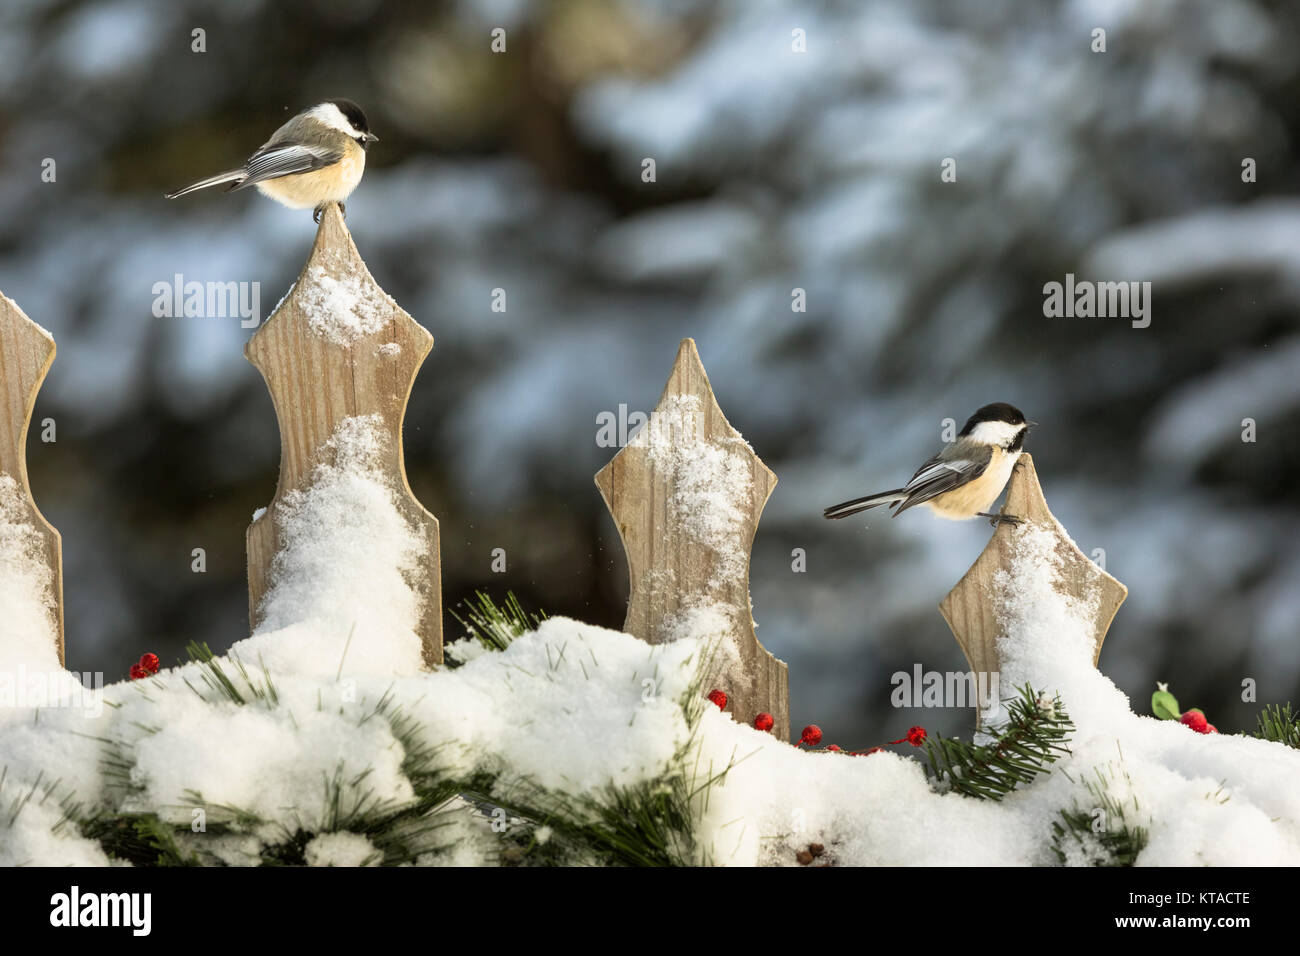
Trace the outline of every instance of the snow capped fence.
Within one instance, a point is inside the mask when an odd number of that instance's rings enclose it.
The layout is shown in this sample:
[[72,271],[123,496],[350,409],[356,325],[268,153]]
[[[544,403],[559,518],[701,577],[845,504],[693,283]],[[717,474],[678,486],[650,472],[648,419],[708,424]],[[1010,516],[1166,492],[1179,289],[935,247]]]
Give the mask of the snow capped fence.
[[761,712],[773,716],[772,733],[782,740],[789,740],[788,666],[771,655],[756,639],[749,592],[750,553],[760,514],[777,479],[726,419],[715,398],[693,340],[683,339],[668,382],[648,422],[594,478],[620,532],[628,562],[631,587],[624,631],[656,645],[688,634],[710,636],[717,648],[710,672],[712,685],[728,695],[727,708],[740,723],[752,724]]
[[414,569],[412,586],[421,602],[420,636],[425,664],[436,667],[443,659],[439,523],[412,495],[404,467],[402,424],[416,373],[433,344],[433,337],[379,288],[356,250],[337,205],[330,204],[324,212],[313,248],[298,280],[274,312],[248,342],[244,353],[264,376],[273,399],[281,432],[282,454],[279,480],[272,505],[257,516],[247,531],[250,622],[254,630],[259,625],[275,555],[283,551],[280,503],[310,485],[314,470],[337,451],[331,441],[348,419],[376,417],[387,440],[377,451],[385,483],[398,490],[398,506],[423,540],[421,567]]
[[[986,680],[991,675],[1000,675],[1003,670],[997,643],[1017,639],[1009,622],[1015,621],[1028,583],[1020,579],[1023,572],[1016,562],[1028,550],[1036,551],[1034,565],[1054,572],[1053,587],[1069,598],[1070,608],[1092,622],[1092,659],[1095,666],[1107,631],[1127,593],[1127,588],[1084,555],[1048,508],[1030,454],[1022,454],[1009,482],[1003,513],[1021,518],[1020,525],[1001,521],[984,551],[939,606],[977,678],[976,687],[999,686]],[[1003,697],[1012,689],[1002,686]]]
[[[307,577],[321,577],[312,554],[288,558],[285,519],[310,506],[308,491],[323,474],[337,479],[350,459],[364,458],[368,474],[396,495],[395,540],[405,554],[399,571],[418,600],[418,637],[425,667],[435,667],[443,661],[442,607],[438,521],[412,495],[403,465],[402,424],[414,378],[434,339],[379,287],[359,256],[336,205],[327,208],[305,267],[286,297],[246,345],[246,355],[264,376],[274,403],[282,439],[281,469],[274,499],[247,530],[250,621],[255,630],[264,622],[277,561],[304,560]],[[643,427],[594,478],[628,554],[630,593],[624,629],[651,645],[688,635],[707,638],[714,650],[707,686],[727,693],[727,710],[744,725],[767,713],[775,736],[789,740],[788,669],[757,641],[749,593],[750,555],[757,523],[777,479],[727,420],[716,399],[692,339],[684,339],[657,407]],[[1066,596],[1069,614],[1090,623],[1093,663],[1127,589],[1081,553],[1046,505],[1030,456],[1024,454],[1011,479],[1004,512],[1024,520],[1000,524],[983,553],[939,606],[983,688],[1007,684],[1000,653],[1043,633],[1042,620],[1022,621],[1034,588],[1049,587]],[[54,635],[59,664],[64,664],[60,535],[36,509],[26,476],[25,441],[37,392],[54,358],[55,341],[10,301],[0,296],[0,581],[6,594],[21,589],[27,610],[4,609],[0,654],[21,657],[36,633]],[[288,617],[312,609],[338,588],[326,578],[312,594],[290,594]],[[347,507],[313,517],[317,524],[348,523]],[[365,575],[366,557],[341,546],[356,562],[347,571]],[[388,539],[374,542],[371,551],[388,547]]]
[[[61,539],[58,531],[45,520],[32,498],[26,467],[26,440],[37,393],[55,357],[56,345],[50,334],[26,316],[16,304],[0,293],[0,428],[0,546],[0,572],[31,592],[39,607],[34,613],[51,616],[40,632],[54,634],[59,665],[64,665],[64,637]],[[0,610],[10,620],[14,633],[0,632],[8,641],[20,644],[35,638],[16,632],[25,625],[36,624],[10,605]],[[8,588],[0,588],[0,593],[8,595]],[[11,653],[18,648],[0,648]]]

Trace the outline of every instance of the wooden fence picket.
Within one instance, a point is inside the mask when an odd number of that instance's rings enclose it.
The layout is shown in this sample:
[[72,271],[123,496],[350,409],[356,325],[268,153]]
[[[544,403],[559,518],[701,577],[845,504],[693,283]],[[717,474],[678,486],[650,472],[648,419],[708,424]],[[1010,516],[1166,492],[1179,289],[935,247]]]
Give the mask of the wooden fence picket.
[[[996,644],[1001,631],[996,611],[999,603],[999,588],[1014,580],[1010,576],[1016,526],[1001,522],[981,555],[941,603],[939,608],[977,677],[976,687],[998,686],[991,679],[1001,668]],[[1050,530],[1056,540],[1055,551],[1060,560],[1058,589],[1079,600],[1090,596],[1095,647],[1093,663],[1097,662],[1107,631],[1128,592],[1126,587],[1082,553],[1047,506],[1030,454],[1022,454],[1009,482],[1004,512]],[[998,572],[1008,572],[1003,581],[1000,586]],[[1007,697],[1012,688],[1001,688],[1001,695]]]
[[[769,653],[756,638],[749,594],[749,556],[758,519],[777,479],[729,423],[717,403],[692,338],[683,339],[665,389],[648,422],[594,478],[618,528],[629,564],[630,594],[624,630],[654,645],[673,639],[692,614],[708,616],[723,645],[714,662],[710,685],[728,693],[728,709],[740,723],[752,723],[759,712],[773,715],[775,736],[789,740],[788,666]],[[719,484],[731,486],[733,501],[717,497]]]
[[436,666],[443,661],[441,576],[438,520],[413,497],[404,468],[402,425],[415,374],[433,345],[433,337],[380,289],[360,257],[335,203],[325,209],[311,253],[292,290],[246,344],[245,355],[264,376],[274,402],[282,441],[280,476],[273,502],[247,530],[250,621],[256,628],[272,562],[279,545],[277,505],[288,492],[307,486],[321,450],[343,418],[379,414],[390,437],[384,469],[406,518],[418,528],[426,543],[427,572],[418,586],[423,608],[420,629],[426,666]]
[[[623,630],[655,645],[688,633],[708,633],[720,638],[708,689],[717,688],[728,694],[728,709],[738,721],[751,724],[759,713],[772,714],[774,735],[789,740],[788,668],[757,641],[749,596],[749,567],[754,534],[776,478],[727,420],[719,406],[692,339],[682,340],[671,374],[650,419],[595,477],[627,553],[631,589]],[[279,479],[272,503],[247,530],[250,620],[257,627],[273,558],[281,542],[276,505],[291,491],[304,488],[337,426],[348,417],[378,415],[389,438],[381,468],[397,494],[400,509],[426,542],[426,573],[417,584],[422,602],[420,631],[426,665],[442,663],[442,604],[438,521],[412,495],[404,468],[402,426],[414,378],[433,343],[432,336],[380,289],[359,256],[336,205],[326,208],[309,258],[289,294],[250,339],[244,352],[265,378],[279,421],[282,449]],[[21,515],[38,530],[53,581],[58,660],[65,662],[61,534],[44,519],[31,496],[24,448],[37,393],[55,357],[55,342],[10,300],[0,295],[0,473],[13,477],[21,493]],[[1000,670],[998,608],[1014,556],[1016,526],[1003,524],[939,608],[982,686]],[[1047,529],[1056,538],[1058,588],[1091,608],[1096,663],[1105,635],[1128,589],[1080,551],[1046,505],[1031,457],[1025,454],[1011,476],[1004,511]]]
[[19,506],[43,540],[43,557],[52,574],[53,606],[51,610],[55,619],[57,654],[60,665],[65,663],[61,538],[59,532],[43,516],[32,498],[26,463],[26,441],[37,394],[55,357],[56,343],[47,331],[29,319],[15,303],[0,293],[0,402],[0,473],[12,477],[16,482],[23,500]]

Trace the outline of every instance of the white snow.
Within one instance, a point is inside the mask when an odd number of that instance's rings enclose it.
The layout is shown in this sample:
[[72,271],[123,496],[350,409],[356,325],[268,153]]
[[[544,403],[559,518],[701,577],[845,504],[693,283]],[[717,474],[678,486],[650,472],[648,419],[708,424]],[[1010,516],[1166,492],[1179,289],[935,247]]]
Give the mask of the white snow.
[[29,518],[24,495],[16,480],[8,474],[0,473],[0,606],[5,610],[0,616],[0,665],[11,669],[20,664],[41,668],[58,668],[52,570],[44,558],[44,541],[39,531]]
[[368,839],[362,835],[344,831],[321,834],[311,840],[305,848],[304,853],[307,863],[312,866],[360,866],[375,863],[382,855]]
[[714,439],[709,433],[701,399],[694,395],[676,395],[667,397],[627,443],[627,448],[642,449],[662,479],[675,489],[669,501],[669,521],[712,552],[714,560],[714,578],[709,583],[710,590],[718,590],[745,579],[748,568],[747,512],[745,506],[753,487],[751,471],[752,448],[740,437]]
[[[239,706],[205,683],[198,663],[165,669],[151,679],[111,685],[99,714],[68,708],[0,707],[1,806],[29,790],[34,796],[12,822],[0,813],[0,863],[106,865],[104,851],[59,820],[58,800],[71,793],[87,810],[152,811],[176,825],[182,848],[234,863],[258,863],[260,851],[302,828],[313,836],[304,853],[309,864],[355,866],[379,861],[379,845],[350,828],[356,806],[397,810],[415,798],[406,745],[414,742],[440,772],[456,779],[480,773],[565,795],[661,782],[667,769],[680,766],[696,787],[731,768],[697,795],[697,863],[795,865],[794,853],[815,841],[834,865],[1051,865],[1051,830],[1060,810],[1097,803],[1085,782],[1102,774],[1110,797],[1151,834],[1140,865],[1300,864],[1300,752],[1249,737],[1196,734],[1178,723],[1134,715],[1124,694],[1092,666],[1090,599],[1067,600],[1056,588],[1058,564],[1053,535],[1030,525],[1016,531],[1013,567],[999,580],[1004,690],[1023,682],[1059,694],[1077,726],[1069,757],[998,804],[935,790],[909,748],[867,756],[801,751],[706,704],[695,735],[680,702],[702,691],[695,678],[725,622],[704,605],[672,622],[677,640],[652,647],[624,633],[553,617],[497,653],[453,647],[463,666],[426,673],[419,667],[418,601],[409,582],[420,561],[420,543],[374,465],[387,451],[378,421],[358,417],[341,426],[311,484],[284,503],[285,553],[276,560],[264,626],[218,661],[248,702]],[[498,863],[503,845],[481,812],[453,799],[433,850],[419,855],[418,864],[474,865]],[[739,468],[724,454],[699,464],[664,458],[666,467],[698,469],[714,478],[684,481],[683,513],[718,512],[696,530],[725,548],[736,532],[721,496],[744,489]],[[11,529],[5,537],[3,594],[17,597],[40,576],[11,553],[25,538]],[[230,832],[190,831],[198,810]],[[684,401],[673,427],[691,428],[698,409]],[[658,455],[660,427],[651,422],[644,443]],[[1070,862],[1087,863],[1091,849],[1070,847]],[[49,623],[33,611],[26,625],[38,634]],[[539,846],[558,839],[547,827],[533,834]]]
[[14,477],[0,472],[0,708],[60,706],[93,709],[102,703],[95,690],[87,687],[59,665],[57,647],[58,634],[53,571],[47,560],[43,533],[33,522],[25,494]]
[[296,489],[285,495],[278,506],[282,549],[272,561],[271,583],[262,607],[262,622],[255,634],[231,648],[244,660],[263,659],[273,675],[290,671],[328,677],[341,673],[412,674],[421,670],[421,639],[416,632],[421,612],[420,596],[410,585],[428,572],[423,537],[398,508],[395,491],[386,482],[380,465],[391,452],[383,422],[377,415],[344,419],[327,445],[323,460],[314,469],[309,489]]
[[[753,449],[738,435],[717,438],[710,434],[703,401],[697,395],[684,394],[665,397],[646,422],[627,443],[627,448],[643,451],[656,476],[674,490],[669,500],[666,521],[708,550],[712,573],[702,592],[683,595],[679,610],[658,623],[660,641],[675,641],[689,636],[701,640],[714,656],[714,672],[733,694],[748,685],[735,639],[741,626],[736,608],[726,600],[748,583],[750,531],[748,504],[753,494]],[[678,589],[681,585],[670,572],[651,571],[645,583],[653,589]]]
[[318,335],[338,345],[347,345],[360,337],[377,333],[387,325],[390,317],[392,300],[369,277],[360,272],[349,272],[339,277],[333,276],[323,266],[313,266],[307,272],[306,279],[297,290],[297,301],[305,313],[310,328]]
[[[78,835],[70,824],[59,827],[62,812],[56,799],[46,796],[40,781],[0,781],[0,805],[6,809],[0,815],[0,867],[10,867],[24,865],[53,866],[108,866],[111,862],[97,842]],[[12,808],[27,798],[15,817],[11,817]]]
[[[137,789],[122,801],[123,809],[135,812],[157,807],[160,817],[173,823],[189,825],[197,801],[187,796],[193,791],[207,804],[235,807],[287,825],[299,822],[313,831],[329,819],[329,792],[321,782],[336,777],[343,781],[344,803],[369,790],[387,801],[409,801],[414,795],[400,768],[402,753],[385,722],[374,720],[359,723],[360,707],[345,716],[316,709],[310,687],[291,681],[282,706],[272,708],[204,703],[180,681],[163,681],[169,691],[161,708],[142,698],[129,702],[123,709],[141,719],[164,719],[156,732],[134,738],[132,782]],[[340,695],[338,683],[322,699],[330,704]],[[349,783],[368,770],[363,786]]]

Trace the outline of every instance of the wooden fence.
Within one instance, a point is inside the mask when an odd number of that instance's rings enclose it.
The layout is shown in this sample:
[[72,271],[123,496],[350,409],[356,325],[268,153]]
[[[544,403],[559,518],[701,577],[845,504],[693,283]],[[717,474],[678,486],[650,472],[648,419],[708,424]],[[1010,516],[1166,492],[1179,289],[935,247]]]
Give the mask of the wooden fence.
[[[759,517],[777,479],[730,425],[717,402],[693,341],[684,339],[656,409],[643,429],[595,476],[629,559],[630,595],[624,630],[652,644],[669,640],[703,620],[724,651],[716,655],[710,685],[728,693],[728,710],[740,722],[751,723],[760,712],[773,715],[773,734],[789,740],[788,672],[756,639],[749,592],[749,557]],[[382,292],[357,252],[337,207],[329,206],[323,216],[310,256],[292,290],[246,345],[246,356],[262,372],[274,402],[282,440],[281,471],[272,504],[247,530],[250,621],[256,628],[272,559],[281,541],[275,504],[291,491],[305,487],[336,426],[347,417],[378,414],[391,439],[384,468],[406,516],[424,537],[427,573],[418,584],[423,610],[420,632],[427,666],[442,663],[442,607],[438,521],[412,495],[403,466],[402,425],[414,377],[433,344],[432,336]],[[54,340],[0,294],[0,472],[17,481],[23,515],[37,529],[44,544],[41,556],[52,570],[59,662],[64,663],[61,540],[34,504],[27,478],[25,444],[36,395],[55,355]],[[1001,524],[974,565],[939,606],[976,675],[993,675],[999,668],[996,644],[999,571],[1011,569],[1010,525]],[[1047,528],[1056,538],[1062,581],[1070,594],[1094,594],[1096,653],[1127,589],[1081,553],[1048,510],[1030,456],[1024,455],[1009,484],[1006,511]],[[320,326],[321,307],[364,312],[329,327]],[[726,473],[714,476],[702,463],[724,461]],[[722,478],[725,489],[709,486],[713,477]]]

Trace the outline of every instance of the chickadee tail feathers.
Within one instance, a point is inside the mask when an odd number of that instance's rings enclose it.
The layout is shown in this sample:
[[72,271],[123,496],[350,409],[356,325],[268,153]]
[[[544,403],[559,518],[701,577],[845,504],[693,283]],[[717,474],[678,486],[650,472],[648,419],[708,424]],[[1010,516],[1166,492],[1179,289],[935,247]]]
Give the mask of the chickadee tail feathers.
[[906,495],[902,488],[881,493],[840,503],[824,510],[824,517],[828,519],[837,519],[847,517],[880,505],[894,503],[905,499]]
[[198,181],[174,191],[167,193],[164,198],[173,199],[203,189],[218,185],[229,183],[227,191],[236,187],[247,175],[245,170],[237,169],[224,172]]

